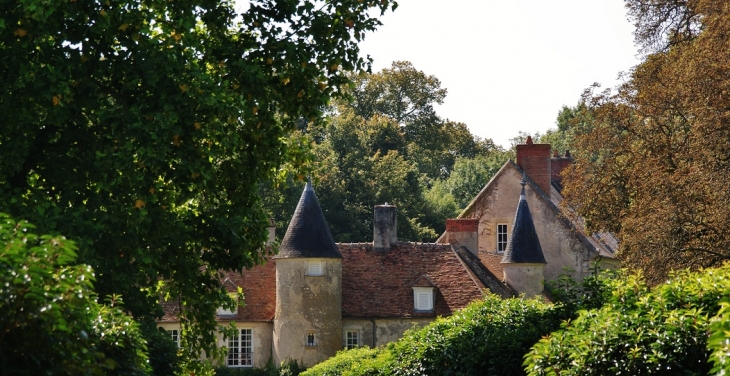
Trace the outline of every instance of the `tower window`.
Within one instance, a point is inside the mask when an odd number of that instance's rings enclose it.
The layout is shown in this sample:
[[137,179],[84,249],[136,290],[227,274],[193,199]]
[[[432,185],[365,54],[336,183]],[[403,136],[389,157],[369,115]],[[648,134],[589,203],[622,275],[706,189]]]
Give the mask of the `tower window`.
[[314,346],[316,345],[315,338],[315,334],[312,332],[306,334],[306,345],[309,346]]
[[323,274],[324,266],[324,262],[322,261],[309,261],[307,275],[312,276],[322,276]]
[[506,250],[508,241],[508,224],[497,224],[497,252],[502,253]]

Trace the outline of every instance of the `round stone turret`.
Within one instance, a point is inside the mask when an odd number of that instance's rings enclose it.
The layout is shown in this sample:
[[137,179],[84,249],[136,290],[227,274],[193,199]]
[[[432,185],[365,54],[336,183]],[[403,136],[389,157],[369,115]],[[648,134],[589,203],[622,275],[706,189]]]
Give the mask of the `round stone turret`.
[[306,366],[311,366],[335,355],[342,347],[341,335],[342,331],[342,257],[333,239],[311,184],[308,181],[280,247],[280,253],[275,257],[276,267],[276,306],[274,322],[274,363],[279,364],[287,358],[299,361]]

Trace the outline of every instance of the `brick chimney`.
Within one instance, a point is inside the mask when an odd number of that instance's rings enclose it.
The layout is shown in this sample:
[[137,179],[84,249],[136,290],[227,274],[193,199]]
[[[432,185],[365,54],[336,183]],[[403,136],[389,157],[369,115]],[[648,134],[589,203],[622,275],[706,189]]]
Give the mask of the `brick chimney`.
[[525,144],[516,145],[516,153],[517,165],[521,167],[526,173],[546,194],[550,195],[551,177],[551,144],[534,144],[530,135],[528,137]]
[[373,232],[373,246],[375,251],[384,252],[388,252],[391,247],[398,244],[397,231],[397,227],[396,206],[386,204],[384,205],[376,205],[374,209]]
[[560,184],[562,180],[561,174],[564,169],[571,165],[574,161],[568,150],[566,150],[565,155],[561,158],[556,150],[551,160],[551,180]]
[[479,220],[475,218],[473,219],[462,218],[460,219],[447,219],[446,224],[447,242],[457,249],[462,246],[466,247],[470,251],[475,255],[478,256],[478,224]]

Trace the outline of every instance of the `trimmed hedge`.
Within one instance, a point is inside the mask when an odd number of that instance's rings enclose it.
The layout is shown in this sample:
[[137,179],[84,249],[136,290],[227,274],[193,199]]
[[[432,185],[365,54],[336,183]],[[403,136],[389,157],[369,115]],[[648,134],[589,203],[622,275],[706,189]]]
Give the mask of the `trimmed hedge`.
[[[614,281],[612,294],[608,302],[598,309],[582,311],[577,319],[564,323],[562,329],[539,341],[525,357],[525,365],[529,375],[595,375],[618,374],[638,375],[663,374],[706,375],[710,370],[708,342],[711,319],[720,307],[720,301],[730,293],[730,266],[726,265],[720,268],[703,270],[695,273],[684,271],[674,274],[670,281],[650,291],[640,274],[629,275]],[[720,352],[727,337],[726,332],[714,335],[716,347]],[[714,358],[722,367],[727,367],[725,357],[719,356]],[[718,329],[728,328],[718,319]]]
[[446,318],[440,318],[420,330],[407,332],[400,340],[380,349],[362,349],[343,351],[336,356],[307,370],[302,376],[354,376],[445,375],[509,375],[522,374],[522,357],[538,339],[558,328],[566,313],[562,305],[548,304],[539,299],[504,299],[491,295]]

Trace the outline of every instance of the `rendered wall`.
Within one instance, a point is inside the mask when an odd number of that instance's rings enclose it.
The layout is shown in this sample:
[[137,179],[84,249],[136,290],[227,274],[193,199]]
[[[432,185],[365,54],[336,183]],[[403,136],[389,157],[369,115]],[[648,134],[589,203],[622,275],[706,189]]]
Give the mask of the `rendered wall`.
[[[342,348],[341,286],[342,266],[341,259],[328,258],[324,259],[308,259],[302,258],[288,259],[276,259],[276,284],[277,288],[276,305],[276,313],[274,321],[273,344],[274,365],[288,359],[297,360],[308,367],[329,358]],[[324,276],[307,276],[308,264],[310,260],[324,261]],[[307,346],[307,333],[315,333],[315,346]]]
[[[589,260],[595,257],[594,250],[592,254],[549,205],[537,193],[528,183],[526,187],[526,196],[543,253],[547,262],[543,270],[545,280],[555,280],[559,275],[564,273],[565,268],[572,270],[571,275],[580,281],[586,274]],[[478,230],[479,234],[479,256],[486,265],[493,265],[495,257],[501,256],[497,252],[497,223],[508,223],[508,239],[511,235],[513,222],[521,190],[521,174],[514,168],[508,165],[494,178],[487,190],[463,215],[467,218],[479,218]]]
[[382,346],[390,342],[394,342],[401,338],[406,330],[424,327],[434,320],[434,318],[409,318],[375,319],[343,318],[342,323],[342,335],[341,339],[343,348],[345,345],[345,334],[347,330],[359,330],[362,336],[362,340],[361,345],[372,347]]
[[504,264],[504,276],[506,284],[513,290],[530,297],[543,294],[544,287],[543,264]]
[[[236,327],[240,329],[253,329],[253,366],[257,368],[265,368],[272,354],[272,338],[273,324],[270,322],[235,322]],[[158,323],[158,326],[166,330],[180,329],[180,323]],[[219,335],[218,346],[227,346],[227,341],[224,341],[222,335]],[[228,325],[228,322],[221,322],[221,325]],[[223,364],[225,366],[225,358]]]

